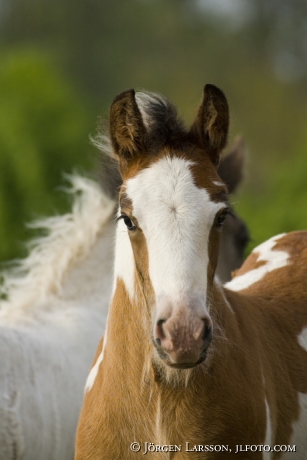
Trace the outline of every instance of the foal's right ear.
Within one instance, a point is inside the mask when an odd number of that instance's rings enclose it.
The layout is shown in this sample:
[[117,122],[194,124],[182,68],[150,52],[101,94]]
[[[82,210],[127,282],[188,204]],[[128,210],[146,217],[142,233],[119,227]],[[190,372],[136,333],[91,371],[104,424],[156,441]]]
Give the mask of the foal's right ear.
[[122,160],[128,161],[137,155],[141,151],[145,139],[146,131],[141,114],[135,99],[135,91],[131,89],[123,92],[116,97],[113,102],[110,109],[110,135],[113,147],[117,156]]
[[221,151],[225,146],[227,141],[229,122],[229,110],[227,100],[224,94],[220,89],[213,85],[207,84],[204,89],[203,99],[199,108],[197,116],[190,130],[190,133],[193,139],[203,147],[206,151],[214,165],[218,165]]

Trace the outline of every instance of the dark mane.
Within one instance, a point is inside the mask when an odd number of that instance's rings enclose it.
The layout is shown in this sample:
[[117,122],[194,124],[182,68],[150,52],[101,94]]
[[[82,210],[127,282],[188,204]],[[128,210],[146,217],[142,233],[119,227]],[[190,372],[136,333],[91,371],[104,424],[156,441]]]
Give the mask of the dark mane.
[[187,133],[184,124],[180,118],[174,105],[165,98],[157,94],[145,92],[136,92],[136,101],[142,116],[143,122],[146,128],[148,136],[148,149],[153,153],[159,150],[165,146],[170,145],[178,147],[185,137]]

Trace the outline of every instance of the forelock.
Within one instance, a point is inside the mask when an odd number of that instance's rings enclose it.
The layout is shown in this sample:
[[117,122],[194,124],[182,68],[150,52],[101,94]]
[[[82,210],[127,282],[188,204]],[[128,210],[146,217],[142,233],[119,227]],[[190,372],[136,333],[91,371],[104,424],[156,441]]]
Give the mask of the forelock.
[[173,145],[183,141],[182,140],[186,134],[186,131],[183,123],[179,118],[175,106],[165,98],[155,93],[143,92],[137,92],[135,97],[137,104],[142,116],[143,122],[147,130],[148,142],[148,146],[151,151],[155,151],[160,149],[167,145]]

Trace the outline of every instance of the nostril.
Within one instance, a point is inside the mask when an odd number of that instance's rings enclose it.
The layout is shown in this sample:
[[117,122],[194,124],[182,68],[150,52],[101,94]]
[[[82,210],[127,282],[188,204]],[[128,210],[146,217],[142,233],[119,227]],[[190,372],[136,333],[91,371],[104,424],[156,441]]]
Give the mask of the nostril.
[[211,341],[212,337],[212,326],[209,325],[205,323],[205,328],[204,326],[203,334],[202,338],[205,343],[207,343]]
[[156,322],[155,335],[155,341],[158,346],[161,347],[161,343],[162,341],[165,337],[165,333],[163,329],[163,325],[166,321],[166,319],[165,318],[161,318]]
[[164,318],[162,318],[158,320],[156,324],[157,324],[157,327],[161,327],[166,321],[166,319]]

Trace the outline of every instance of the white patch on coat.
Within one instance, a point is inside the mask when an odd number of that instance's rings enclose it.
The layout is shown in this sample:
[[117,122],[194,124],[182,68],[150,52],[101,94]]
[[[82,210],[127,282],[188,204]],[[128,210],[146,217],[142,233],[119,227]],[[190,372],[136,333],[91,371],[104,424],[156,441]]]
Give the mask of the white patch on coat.
[[[213,203],[207,190],[196,187],[190,168],[193,162],[180,158],[171,158],[166,156],[127,181],[126,186],[126,193],[132,201],[134,214],[145,236],[147,244],[149,257],[149,274],[157,298],[162,298],[166,296],[174,301],[193,295],[205,299],[207,287],[208,245],[210,231],[217,212],[224,207],[224,203]],[[133,262],[125,260],[121,256],[123,276],[128,264],[131,266]],[[131,291],[131,279],[126,281],[128,290]],[[132,258],[131,248],[126,250],[125,255],[129,252]],[[120,255],[116,247],[117,259]]]
[[[270,410],[269,405],[266,398],[265,397],[266,417],[266,432],[265,436],[264,445],[268,445],[271,446],[273,445],[272,438],[272,427]],[[263,455],[263,459],[266,460],[272,459],[271,458],[271,452],[268,452],[264,451]]]
[[307,327],[305,327],[302,331],[300,335],[298,335],[298,341],[300,346],[306,351],[307,351]]
[[213,184],[220,187],[225,187],[225,184],[223,182],[217,181],[213,181]]
[[216,285],[219,289],[225,303],[231,312],[234,314],[235,312],[233,309],[232,305],[231,305],[226,297],[225,292],[223,288],[223,285],[218,276],[218,275],[215,274],[214,278]]
[[89,375],[88,375],[85,387],[85,392],[87,392],[91,390],[98,374],[99,367],[103,360],[107,341],[107,326],[105,332],[104,336],[102,350],[97,359],[94,365],[91,369]]
[[287,265],[289,258],[289,252],[273,250],[277,241],[286,234],[281,234],[270,239],[254,249],[252,252],[258,254],[257,262],[263,261],[265,264],[246,273],[235,277],[224,285],[228,289],[235,291],[239,291],[248,288],[253,284],[264,278],[267,273]]
[[222,291],[223,294],[223,298],[225,303],[229,309],[234,315],[235,313],[235,312],[232,307],[232,306],[229,302],[225,295],[224,291]]

